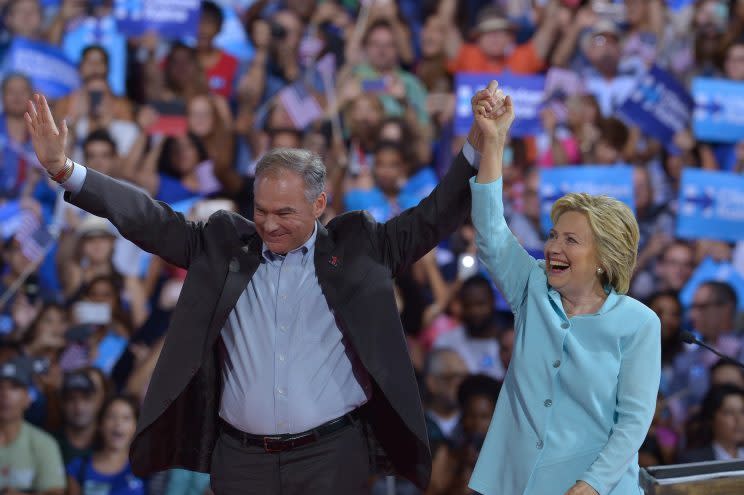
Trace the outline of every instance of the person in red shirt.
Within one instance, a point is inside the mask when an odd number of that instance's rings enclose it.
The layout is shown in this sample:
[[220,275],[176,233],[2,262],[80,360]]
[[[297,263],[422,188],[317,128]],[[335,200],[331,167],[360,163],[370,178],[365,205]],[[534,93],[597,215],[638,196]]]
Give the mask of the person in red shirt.
[[558,20],[555,14],[555,2],[550,2],[535,34],[528,42],[520,45],[516,43],[516,26],[502,15],[498,8],[487,6],[478,13],[476,26],[473,31],[474,43],[462,43],[460,39],[449,45],[457,48],[452,51],[453,56],[448,63],[449,73],[466,72],[488,72],[496,74],[507,70],[515,74],[529,75],[542,71],[546,64],[546,57],[559,32]]
[[196,49],[199,61],[207,76],[208,85],[211,92],[229,99],[233,93],[239,63],[236,58],[214,46],[213,41],[222,28],[223,14],[220,7],[212,1],[203,1],[201,5],[201,14],[198,29]]

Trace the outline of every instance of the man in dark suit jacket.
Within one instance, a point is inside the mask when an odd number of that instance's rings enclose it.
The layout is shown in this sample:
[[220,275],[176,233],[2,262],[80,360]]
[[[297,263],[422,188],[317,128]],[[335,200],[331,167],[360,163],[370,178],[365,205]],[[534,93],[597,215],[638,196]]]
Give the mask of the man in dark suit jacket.
[[[67,191],[66,200],[113,223],[126,238],[175,265],[189,270],[147,393],[130,456],[133,470],[139,477],[175,466],[212,473],[214,490],[218,494],[277,493],[363,493],[372,470],[399,473],[425,489],[431,474],[431,460],[421,402],[393,294],[393,278],[447,237],[467,216],[470,209],[469,178],[475,174],[475,154],[469,142],[440,184],[420,205],[383,224],[361,211],[338,216],[325,227],[317,221],[325,208],[324,169],[316,156],[301,150],[277,150],[266,155],[258,165],[255,190],[255,224],[236,214],[217,211],[206,223],[194,223],[140,191],[73,162],[64,156],[66,125],[58,131],[43,96],[35,96],[26,118],[40,162]],[[490,92],[484,91],[475,96],[498,105]],[[480,132],[474,127],[469,140],[477,146]],[[307,340],[296,333],[321,332]]]

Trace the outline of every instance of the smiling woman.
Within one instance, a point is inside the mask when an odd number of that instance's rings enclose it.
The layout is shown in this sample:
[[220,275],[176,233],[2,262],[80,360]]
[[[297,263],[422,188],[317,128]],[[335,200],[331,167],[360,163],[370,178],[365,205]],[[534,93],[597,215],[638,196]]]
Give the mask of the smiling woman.
[[534,260],[517,241],[504,219],[502,199],[502,159],[507,131],[515,114],[510,100],[491,87],[493,101],[475,105],[476,121],[485,137],[477,181],[471,181],[472,215],[479,255],[515,314],[515,333],[512,357],[484,444],[469,487],[485,495],[508,493],[584,495],[624,495],[639,492],[637,452],[646,435],[655,410],[660,374],[660,325],[658,317],[647,307],[626,295],[636,259],[640,231],[630,208],[610,197],[571,193],[556,201],[551,214],[554,225],[544,249],[545,261]]

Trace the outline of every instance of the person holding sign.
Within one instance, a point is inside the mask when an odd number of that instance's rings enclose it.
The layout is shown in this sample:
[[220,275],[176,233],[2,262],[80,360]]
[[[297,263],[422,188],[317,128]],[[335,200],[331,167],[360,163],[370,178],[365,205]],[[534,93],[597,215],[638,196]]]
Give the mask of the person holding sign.
[[[626,294],[637,256],[639,229],[631,210],[620,201],[604,196],[570,193],[561,198],[553,205],[551,217],[554,224],[544,248],[545,260],[537,261],[521,247],[505,222],[502,201],[502,153],[515,110],[509,97],[496,113],[479,103],[475,112],[476,124],[485,137],[479,173],[471,182],[473,206],[472,214],[478,253],[515,313],[515,341],[513,354],[491,424],[469,486],[484,495],[509,494],[623,495],[640,492],[637,452],[647,434],[654,413],[660,378],[660,321],[653,311]],[[504,95],[491,85],[492,98],[498,101]]]

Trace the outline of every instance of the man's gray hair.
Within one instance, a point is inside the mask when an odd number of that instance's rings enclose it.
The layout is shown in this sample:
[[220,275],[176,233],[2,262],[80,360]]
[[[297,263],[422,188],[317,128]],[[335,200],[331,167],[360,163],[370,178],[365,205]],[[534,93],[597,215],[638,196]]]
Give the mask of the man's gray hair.
[[268,173],[276,173],[281,170],[288,170],[301,176],[305,184],[305,195],[308,202],[313,202],[325,189],[326,169],[319,155],[308,150],[291,148],[276,148],[266,153],[257,163],[255,174],[256,178]]

